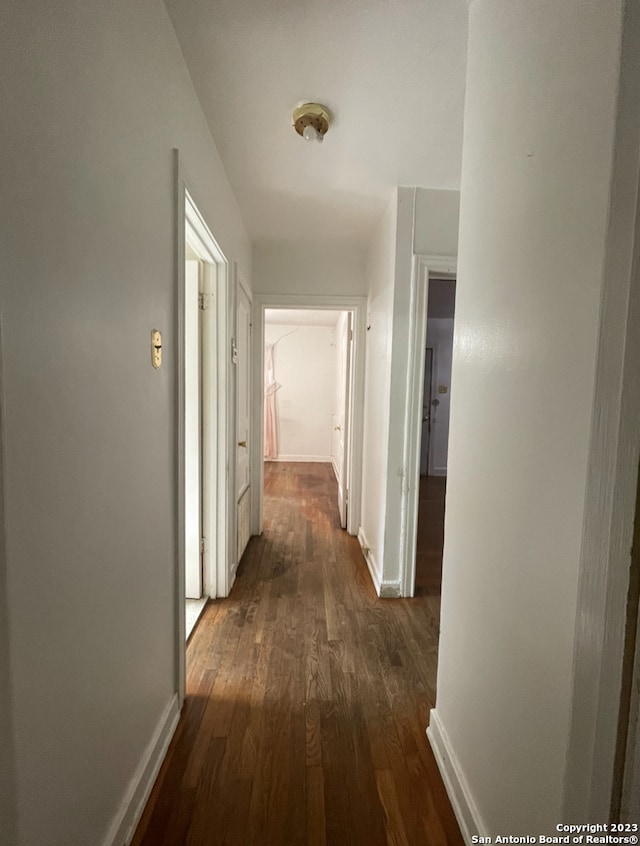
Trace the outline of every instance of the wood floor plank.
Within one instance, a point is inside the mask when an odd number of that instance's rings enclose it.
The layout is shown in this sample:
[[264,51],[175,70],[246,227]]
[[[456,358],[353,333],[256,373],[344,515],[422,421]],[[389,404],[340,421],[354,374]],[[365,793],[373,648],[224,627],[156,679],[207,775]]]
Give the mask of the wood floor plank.
[[384,809],[386,824],[386,834],[388,846],[410,846],[406,834],[395,786],[394,775],[388,770],[381,770],[376,773],[378,792]]
[[308,767],[305,774],[306,822],[306,846],[326,846],[326,833],[324,783],[324,775],[321,765]]
[[379,600],[356,540],[339,528],[335,478],[330,465],[269,463],[265,465],[265,534],[249,541],[230,598],[208,603],[187,649],[187,700],[175,735],[131,846],[459,846],[462,839],[425,733],[435,696],[439,620],[438,545],[443,514],[444,484],[442,480],[428,489],[435,525],[420,528],[430,547],[419,559],[428,570],[417,576],[418,594],[414,600]]

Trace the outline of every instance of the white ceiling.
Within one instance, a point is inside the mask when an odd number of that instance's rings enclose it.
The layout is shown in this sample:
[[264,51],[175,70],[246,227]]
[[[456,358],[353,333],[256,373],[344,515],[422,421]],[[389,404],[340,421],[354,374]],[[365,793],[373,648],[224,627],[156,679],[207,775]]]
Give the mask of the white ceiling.
[[289,325],[335,326],[339,317],[342,313],[341,311],[327,310],[301,309],[265,309],[265,324]]
[[[337,240],[366,241],[396,185],[459,188],[467,26],[467,0],[165,0],[199,97],[252,239],[256,242]],[[317,100],[329,108],[334,120],[323,144],[303,141],[291,127],[291,114],[298,103]]]

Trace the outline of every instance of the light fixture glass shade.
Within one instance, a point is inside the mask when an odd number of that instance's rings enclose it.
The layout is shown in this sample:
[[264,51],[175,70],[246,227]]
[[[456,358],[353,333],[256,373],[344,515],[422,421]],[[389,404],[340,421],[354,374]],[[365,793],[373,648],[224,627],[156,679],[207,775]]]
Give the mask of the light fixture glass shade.
[[304,139],[308,141],[317,141],[321,140],[321,136],[313,125],[309,124],[304,127],[303,134]]

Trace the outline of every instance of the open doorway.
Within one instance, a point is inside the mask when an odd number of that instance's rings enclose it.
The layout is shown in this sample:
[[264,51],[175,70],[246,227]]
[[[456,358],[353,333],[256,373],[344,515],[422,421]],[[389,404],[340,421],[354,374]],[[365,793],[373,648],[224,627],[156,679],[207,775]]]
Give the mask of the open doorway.
[[[294,461],[326,463],[336,480],[336,508],[341,525],[352,535],[357,535],[360,523],[364,386],[364,359],[366,324],[366,297],[291,295],[256,295],[254,302],[254,407],[253,414],[255,438],[252,460],[252,489],[251,508],[252,534],[261,534],[263,526],[263,511],[265,460],[276,462]],[[317,354],[303,348],[314,333],[323,338],[326,354],[320,362]],[[295,382],[298,394],[290,394]]]
[[208,599],[225,594],[229,568],[229,547],[226,522],[227,489],[226,464],[228,427],[226,410],[229,387],[227,346],[228,264],[185,186],[178,163],[178,348],[178,492],[178,631],[177,654],[178,688],[181,701],[184,696],[185,672],[185,643]]
[[264,408],[264,458],[266,462],[324,463],[332,468],[337,484],[336,503],[341,526],[346,529],[349,509],[349,486],[350,415],[352,380],[353,315],[350,310],[286,309],[266,309],[264,315]]
[[439,595],[441,590],[447,464],[454,320],[455,316],[455,279],[430,278],[428,287],[427,324],[425,344],[420,457],[420,474],[414,595]]
[[412,597],[417,592],[437,596],[440,592],[444,535],[444,514],[448,451],[449,410],[451,387],[451,372],[455,311],[456,257],[417,255],[414,260],[411,288],[412,306],[409,329],[408,384],[405,429],[407,484],[403,492],[401,528],[401,588],[403,596]]

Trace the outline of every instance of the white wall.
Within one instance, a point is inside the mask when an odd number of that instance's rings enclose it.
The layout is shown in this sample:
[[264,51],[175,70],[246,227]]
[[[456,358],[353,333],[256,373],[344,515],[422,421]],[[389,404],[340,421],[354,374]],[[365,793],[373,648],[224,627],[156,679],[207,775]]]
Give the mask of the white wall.
[[[0,483],[0,749],[2,749],[2,765],[0,769],[0,819],[3,823],[0,827],[0,846],[14,846],[17,840],[16,820],[16,782],[12,708],[12,689],[11,682],[7,584],[7,573],[4,496],[4,485]],[[2,396],[0,394],[0,480],[4,480],[4,452],[3,421],[4,413]],[[0,384],[2,380],[2,346],[0,342]]]
[[393,293],[395,265],[397,212],[397,194],[395,191],[373,235],[367,258],[366,273],[369,288],[368,305],[363,447],[363,464],[361,528],[362,538],[369,549],[368,560],[378,586],[382,579],[386,498],[387,454],[390,391]]
[[402,510],[403,487],[406,481],[405,408],[408,379],[412,273],[414,254],[418,251],[426,255],[455,255],[457,243],[459,192],[398,187],[391,202],[396,207],[392,215],[389,208],[373,236],[367,260],[367,277],[369,284],[370,329],[367,338],[367,393],[365,404],[365,451],[365,467],[363,487],[363,534],[377,565],[379,583],[385,596],[399,595],[401,578]]
[[[591,428],[614,128],[621,3],[615,0],[549,2],[538,1],[487,0],[470,5],[470,19],[454,357],[437,704],[437,716],[450,745],[449,753],[489,835],[553,833],[556,823],[575,819],[562,811],[571,712],[577,594]],[[597,823],[591,815],[574,818]]]
[[[433,365],[432,398],[439,401],[437,407],[431,406],[431,428],[429,448],[429,475],[447,475],[447,464],[451,387],[451,379],[454,320],[445,318],[432,318],[427,321],[427,346],[433,348]],[[447,393],[438,393],[438,386],[446,386]]]
[[274,365],[275,379],[280,386],[276,393],[276,402],[278,426],[278,459],[286,461],[331,461],[331,455],[337,372],[335,338],[335,328],[331,326],[265,324],[265,343],[276,343],[274,350]]
[[365,296],[368,290],[365,272],[365,249],[358,244],[342,243],[289,243],[274,242],[254,245],[254,260],[253,290],[258,294],[293,294],[359,296]]
[[460,203],[460,192],[452,190],[438,190],[417,187],[415,191],[415,219],[413,239],[413,252],[418,255],[458,256],[458,234]]
[[386,596],[400,596],[400,558],[399,554],[402,532],[402,494],[406,477],[404,432],[405,426],[410,336],[411,282],[413,267],[413,249],[415,189],[398,187],[393,288],[390,384],[389,404],[385,412],[389,420],[387,449],[385,511],[385,548],[382,569]]
[[[198,205],[228,258],[239,262],[244,278],[251,279],[250,245],[162,2],[131,3],[126,0],[97,0],[52,4],[30,0],[5,2],[0,39],[3,115],[0,144],[4,215],[0,235],[2,298],[7,581],[19,841],[24,846],[101,844],[162,714],[176,688],[175,648],[176,492],[175,445],[176,239],[173,149],[178,147]],[[156,372],[150,364],[150,332],[155,326],[164,332],[164,366]]]
[[[606,817],[608,811],[618,724],[622,645],[624,641],[640,450],[640,333],[640,261],[639,225],[640,191],[640,4],[628,1],[625,6],[616,134],[604,267],[604,283],[601,301],[597,370],[592,416],[591,452],[588,471],[576,631],[574,689],[568,762],[565,780],[564,818]],[[639,815],[629,812],[625,819],[635,821]],[[636,808],[640,790],[636,779]],[[640,770],[640,757],[636,761],[636,775]]]

